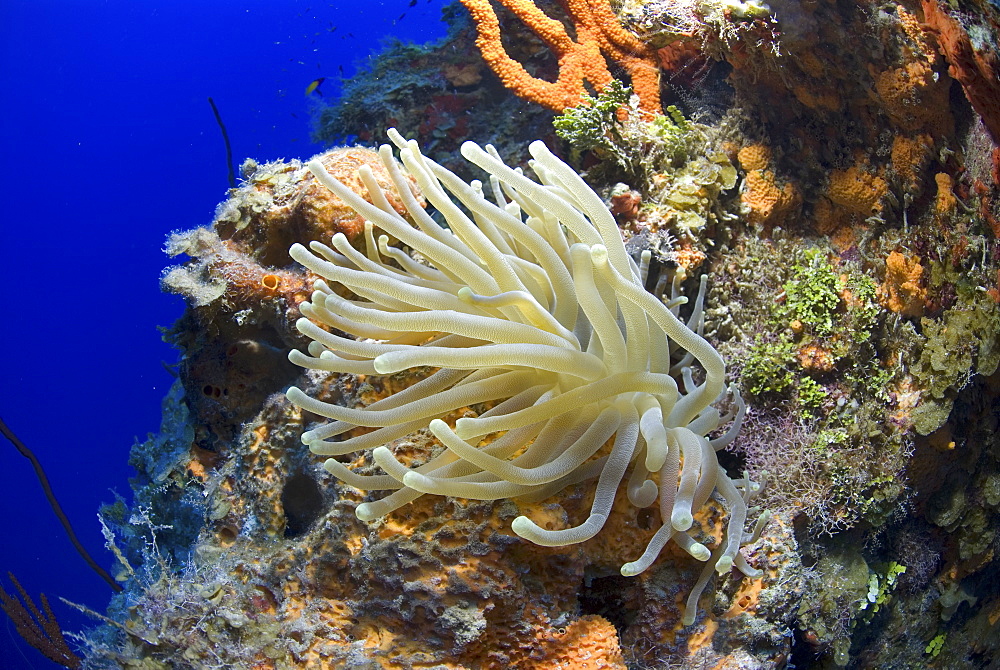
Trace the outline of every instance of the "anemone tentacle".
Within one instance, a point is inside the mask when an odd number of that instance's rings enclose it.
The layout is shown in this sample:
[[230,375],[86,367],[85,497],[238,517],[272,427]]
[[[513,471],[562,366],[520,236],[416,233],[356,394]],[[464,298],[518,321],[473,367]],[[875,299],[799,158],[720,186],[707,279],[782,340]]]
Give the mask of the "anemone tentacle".
[[[641,556],[621,566],[622,575],[633,576],[650,567],[671,540],[706,566],[688,601],[684,622],[693,622],[699,595],[712,573],[737,568],[749,575],[755,572],[737,552],[745,542],[760,536],[761,520],[752,533],[744,533],[749,501],[760,489],[746,478],[733,481],[719,464],[715,452],[735,439],[745,413],[740,395],[730,389],[736,409],[723,418],[713,405],[726,395],[724,360],[702,335],[705,281],[687,323],[679,319],[676,285],[669,300],[645,290],[650,254],[631,259],[611,214],[582,178],[538,141],[530,145],[535,180],[501,162],[494,148],[465,143],[462,155],[488,172],[494,202],[486,199],[481,182],[469,184],[420,153],[418,145],[389,130],[404,167],[448,224],[440,226],[411,195],[388,144],[379,153],[416,228],[395,211],[364,167],[359,175],[370,191],[370,203],[330,176],[318,161],[307,164],[318,180],[366,219],[363,253],[337,237],[328,245],[292,246],[291,256],[321,278],[296,327],[312,341],[308,355],[295,351],[289,357],[294,364],[332,373],[389,374],[422,366],[439,368],[424,380],[368,407],[350,408],[323,402],[294,387],[287,392],[290,402],[333,421],[307,431],[302,439],[314,453],[335,456],[368,449],[385,474],[359,475],[331,457],[325,469],[352,486],[393,493],[358,506],[357,515],[365,521],[381,517],[428,493],[489,501],[509,497],[537,501],[575,483],[594,482],[595,494],[589,517],[576,527],[545,530],[524,515],[513,520],[512,531],[529,541],[550,547],[582,542],[602,531],[623,481],[633,505],[645,507],[659,500],[660,527]],[[688,534],[698,509],[715,494],[729,510],[728,526],[713,552]],[[392,455],[391,442],[425,428],[446,450],[428,462],[412,469]],[[442,418],[472,403],[492,403],[494,409],[449,425]],[[359,425],[377,430],[342,442],[333,439]],[[419,254],[420,261],[389,245],[389,235]],[[734,423],[715,441],[705,437],[727,421]]]

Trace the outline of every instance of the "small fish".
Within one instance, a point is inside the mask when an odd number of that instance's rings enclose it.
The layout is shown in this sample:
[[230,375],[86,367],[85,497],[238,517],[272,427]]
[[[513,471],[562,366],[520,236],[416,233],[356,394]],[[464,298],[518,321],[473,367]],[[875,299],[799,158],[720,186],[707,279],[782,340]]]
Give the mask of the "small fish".
[[325,77],[319,77],[310,83],[305,90],[305,95],[308,96],[315,91],[318,95],[322,96],[322,92],[319,90],[319,86],[325,81]]
[[405,17],[406,13],[405,12],[401,14],[396,21],[400,21]]
[[409,4],[408,6],[412,8],[413,7],[417,5],[417,0],[410,0]]

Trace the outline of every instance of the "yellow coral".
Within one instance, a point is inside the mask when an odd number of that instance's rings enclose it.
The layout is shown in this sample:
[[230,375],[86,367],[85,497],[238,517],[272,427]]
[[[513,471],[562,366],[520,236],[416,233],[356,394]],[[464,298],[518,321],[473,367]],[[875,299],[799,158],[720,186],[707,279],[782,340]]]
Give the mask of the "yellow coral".
[[541,652],[534,658],[518,666],[527,670],[625,670],[626,666],[619,645],[617,632],[612,624],[601,616],[588,615],[575,620],[563,631],[543,642]]
[[957,199],[953,192],[954,183],[952,177],[946,173],[936,173],[935,180],[937,191],[935,201],[935,211],[939,214],[947,214],[955,210],[957,203]]
[[[816,224],[817,230],[830,235],[830,244],[838,253],[842,253],[855,246],[858,242],[857,230],[849,226],[838,226],[835,219],[831,220],[821,220],[817,215]],[[826,203],[827,208],[832,209],[827,199],[823,198],[822,202]],[[820,226],[833,226],[825,229]],[[819,206],[815,213],[818,215]]]
[[917,257],[908,258],[900,252],[892,251],[886,259],[886,276],[878,291],[881,304],[888,309],[904,316],[912,317],[919,316],[923,313],[927,290],[922,286],[924,269]]
[[950,134],[953,123],[949,112],[947,80],[939,77],[927,60],[919,59],[879,72],[872,69],[871,74],[875,81],[875,92],[889,118],[903,130],[914,131],[924,128],[942,134]]
[[898,135],[894,138],[891,153],[891,163],[892,169],[899,178],[904,191],[914,195],[918,194],[922,183],[921,175],[930,158],[933,147],[933,140],[928,134],[923,133],[912,136],[906,135]]
[[839,110],[842,105],[842,97],[839,92],[831,87],[823,87],[813,82],[809,86],[798,84],[792,86],[791,91],[799,102],[811,109],[819,111],[834,111]]
[[771,148],[761,143],[742,146],[737,155],[740,165],[746,172],[744,189],[740,197],[748,212],[748,220],[752,223],[768,225],[777,225],[802,201],[793,183],[787,182],[780,187],[773,172],[769,167],[772,157]]
[[682,241],[675,251],[677,265],[690,274],[696,269],[705,261],[707,257],[705,253],[699,249],[694,248],[690,241]]
[[760,143],[743,146],[738,152],[737,156],[741,167],[748,172],[756,170],[764,170],[768,168],[771,158],[771,151],[769,147]]
[[924,60],[932,65],[936,58],[936,51],[928,38],[925,26],[920,19],[903,5],[897,5],[893,8],[899,20],[902,28],[910,43],[908,48],[911,56]]
[[827,195],[832,202],[853,212],[867,217],[873,214],[878,214],[882,211],[883,205],[882,200],[888,190],[888,186],[885,180],[876,174],[863,170],[856,165],[844,170],[835,170],[830,173]]
[[887,114],[901,128],[912,131],[924,128],[945,132],[951,121],[947,111],[947,83],[936,75],[934,69],[937,53],[929,40],[919,18],[901,5],[894,7],[905,38],[901,46],[902,56],[905,61],[899,67],[889,68],[880,72],[871,69],[870,73],[875,81],[875,91]]
[[[230,247],[272,267],[282,267],[288,263],[287,248],[296,240],[305,242],[326,239],[340,231],[351,240],[356,240],[363,228],[363,218],[315,181],[315,177],[296,160],[287,163],[279,161],[255,166],[245,181],[218,210],[215,226],[220,236]],[[387,174],[375,151],[365,147],[336,147],[313,158],[323,163],[331,174],[337,175],[362,193],[366,192],[355,176],[361,165],[367,165],[383,187],[388,187]],[[392,195],[392,206],[398,211],[403,211],[402,203]]]
[[748,220],[752,223],[757,223],[767,225],[777,225],[795,208],[800,204],[801,199],[797,190],[790,181],[779,187],[772,172],[768,170],[756,169],[748,172],[745,178],[746,187],[741,196],[742,203],[749,209]]
[[[364,230],[363,219],[343,202],[317,182],[313,175],[307,173],[299,213],[308,224],[317,230],[312,234],[295,236],[297,240],[326,239],[338,232],[343,232],[348,239],[353,240]],[[321,162],[327,171],[341,180],[357,193],[367,193],[365,187],[357,178],[358,169],[367,165],[380,187],[388,188],[390,184],[389,174],[380,161],[377,153],[369,148],[357,146],[332,149],[312,159]],[[402,200],[394,194],[390,198],[390,204],[396,212],[405,212]],[[414,195],[419,195],[410,179],[409,187]]]

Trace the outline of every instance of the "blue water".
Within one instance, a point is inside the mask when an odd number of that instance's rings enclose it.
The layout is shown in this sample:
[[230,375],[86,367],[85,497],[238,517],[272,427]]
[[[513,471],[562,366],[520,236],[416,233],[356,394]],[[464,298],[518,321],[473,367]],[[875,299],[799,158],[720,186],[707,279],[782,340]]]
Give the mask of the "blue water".
[[[0,415],[43,462],[59,499],[88,550],[109,570],[113,559],[103,546],[96,514],[100,503],[113,501],[112,490],[129,497],[127,454],[134,441],[159,428],[160,401],[172,381],[162,364],[176,362],[177,352],[160,342],[157,326],[169,326],[181,313],[182,301],[159,293],[159,273],[170,261],[160,252],[167,232],[208,224],[227,187],[224,146],[206,97],[213,97],[229,130],[235,160],[306,157],[323,148],[309,141],[310,102],[303,91],[314,78],[328,76],[320,90],[328,98],[335,95],[340,66],[347,76],[389,36],[419,42],[440,37],[446,29],[439,19],[444,0],[335,1],[271,0],[196,2],[192,0],[3,0],[0,4],[0,158],[3,162],[0,232]],[[8,591],[7,570],[15,574],[30,594],[47,593],[64,630],[79,631],[95,624],[58,602],[58,596],[102,611],[111,591],[79,558],[47,504],[28,462],[5,441],[0,444],[0,574]],[[0,669],[57,668],[22,641],[5,616],[0,631]]]

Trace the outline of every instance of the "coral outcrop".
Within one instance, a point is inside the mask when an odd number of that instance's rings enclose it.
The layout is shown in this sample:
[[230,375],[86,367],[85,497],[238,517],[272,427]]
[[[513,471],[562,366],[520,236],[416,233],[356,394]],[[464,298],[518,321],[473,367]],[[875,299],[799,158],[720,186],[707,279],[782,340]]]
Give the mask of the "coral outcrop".
[[[385,425],[351,421],[321,438],[332,460],[325,469],[300,442],[335,411],[387,407],[436,369],[383,366],[393,345],[417,345],[422,338],[369,323],[366,330],[336,320],[378,305],[376,319],[399,311],[406,296],[381,291],[363,271],[450,287],[462,272],[444,271],[408,234],[423,208],[369,149],[341,149],[320,158],[346,198],[334,197],[299,161],[247,165],[212,227],[173,235],[167,251],[189,257],[164,275],[164,287],[187,298],[186,313],[166,335],[182,352],[162,429],[133,449],[136,498],[104,509],[127,590],[115,599],[84,663],[143,668],[990,668],[1000,657],[1000,148],[995,143],[997,8],[978,1],[772,3],[658,0],[615,4],[622,27],[655,56],[664,115],[640,105],[651,97],[616,83],[588,91],[550,127],[551,113],[508,92],[474,45],[476,24],[455,4],[446,41],[424,47],[394,44],[322,114],[319,136],[381,139],[385,127],[402,124],[427,157],[483,182],[460,191],[471,210],[483,191],[553,240],[576,244],[522,193],[462,166],[458,148],[464,139],[498,140],[496,153],[515,164],[525,159],[510,148],[540,136],[588,180],[591,199],[603,199],[636,266],[621,263],[651,298],[670,289],[664,310],[703,315],[691,323],[726,363],[749,409],[738,438],[716,455],[728,479],[746,482],[768,480],[754,503],[770,511],[758,538],[748,527],[728,528],[734,497],[704,484],[687,535],[703,548],[740,544],[747,571],[703,572],[705,563],[676,543],[666,544],[644,572],[625,577],[621,563],[641,554],[664,525],[657,509],[643,503],[644,480],[656,486],[670,479],[637,461],[624,472],[598,534],[553,546],[525,541],[520,516],[534,523],[536,539],[585,523],[597,499],[596,470],[536,500],[426,495],[370,515],[373,493],[425,482],[403,471],[454,457],[441,443],[486,416],[501,398],[471,398],[444,408],[439,419],[366,446]],[[541,80],[557,81],[559,49],[550,49],[583,18],[582,4],[521,3],[519,14],[492,3],[501,35],[484,39]],[[605,334],[619,332],[626,361],[643,333],[608,285],[594,289],[607,315]],[[478,219],[536,302],[546,289],[522,246]],[[719,379],[674,360],[679,397]],[[512,304],[491,305],[482,290],[453,308],[505,311],[527,298],[509,295]],[[406,233],[378,238],[365,197]],[[588,244],[579,267],[603,272],[605,240]],[[294,327],[326,306],[309,337],[377,354],[313,344]],[[706,404],[697,436],[718,441],[722,424]],[[567,184],[552,181],[551,164],[536,160],[549,194],[566,198]],[[452,202],[436,193],[426,211],[434,222],[447,219]],[[321,260],[307,271],[287,251],[295,242]],[[500,485],[486,467],[458,483]],[[320,403],[293,405],[284,394],[293,385]],[[488,257],[461,252],[463,266],[488,267]],[[286,352],[313,359],[309,370],[291,365]],[[697,592],[693,624],[683,618],[690,593]],[[529,4],[549,18],[526,27]],[[680,294],[696,295],[707,280],[707,294],[682,307]],[[535,458],[534,444],[504,457]]]
[[[287,251],[291,243],[326,240],[338,232],[357,243],[364,226],[360,216],[317,182],[299,161],[275,162],[259,165],[250,160],[242,166],[243,182],[218,209],[212,227],[170,235],[165,249],[170,256],[187,255],[192,261],[167,269],[162,280],[164,289],[185,296],[191,307],[166,337],[184,351],[179,367],[188,404],[200,426],[199,446],[214,451],[218,442],[232,440],[239,425],[253,415],[267,396],[291,382],[298,372],[287,360],[286,351],[304,341],[294,328],[300,305],[311,292],[311,278],[300,268],[293,265]],[[390,183],[376,152],[362,147],[332,149],[316,157],[330,172],[362,189],[355,175],[361,166],[368,165],[376,182],[388,187]],[[400,200],[393,200],[389,205],[404,210]]]

